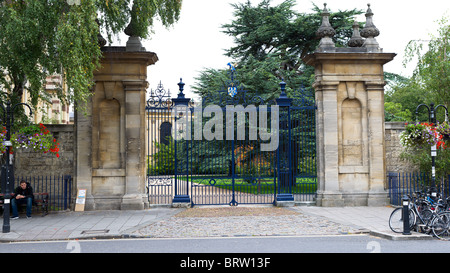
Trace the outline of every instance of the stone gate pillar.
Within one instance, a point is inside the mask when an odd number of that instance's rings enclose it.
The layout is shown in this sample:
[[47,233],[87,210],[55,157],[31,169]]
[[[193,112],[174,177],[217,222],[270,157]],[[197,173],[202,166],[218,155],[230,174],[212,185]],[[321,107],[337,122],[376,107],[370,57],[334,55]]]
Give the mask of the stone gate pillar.
[[127,44],[127,47],[102,47],[103,57],[101,61],[101,66],[94,76],[95,83],[92,100],[87,103],[86,112],[80,111],[76,114],[77,163],[76,172],[76,184],[79,189],[87,189],[86,210],[131,210],[148,208],[148,202],[145,187],[145,161],[145,112],[147,80],[147,67],[155,63],[158,59],[156,53],[148,52],[143,48]]
[[354,24],[354,32],[348,48],[336,48],[331,38],[336,33],[328,21],[329,14],[325,6],[323,13],[323,22],[317,33],[321,39],[318,50],[304,58],[304,62],[315,67],[315,81],[314,85],[317,108],[316,122],[317,150],[318,194],[317,204],[321,206],[348,206],[383,205],[388,203],[385,187],[384,111],[384,80],[383,65],[393,59],[396,54],[392,53],[383,53],[375,39],[379,32],[372,22],[372,12],[369,5],[366,15],[366,24],[360,35],[358,25]]

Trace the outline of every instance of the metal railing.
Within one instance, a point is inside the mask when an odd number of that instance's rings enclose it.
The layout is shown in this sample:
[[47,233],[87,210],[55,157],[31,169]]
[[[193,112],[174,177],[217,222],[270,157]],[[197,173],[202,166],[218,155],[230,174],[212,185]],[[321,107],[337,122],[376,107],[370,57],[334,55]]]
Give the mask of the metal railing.
[[[391,204],[397,206],[401,206],[402,202],[402,198],[406,195],[411,194],[417,191],[427,191],[431,185],[431,174],[425,173],[410,172],[408,173],[398,173],[390,172],[387,176],[388,181],[389,193]],[[450,175],[440,179],[436,179],[436,187],[438,191],[443,199],[450,195]]]
[[68,175],[54,176],[49,175],[35,176],[22,176],[16,175],[14,189],[18,186],[21,180],[28,182],[32,187],[35,193],[41,192],[45,192],[49,194],[49,211],[61,211],[71,209],[71,205],[76,201],[72,197],[72,193],[74,193],[72,176]]

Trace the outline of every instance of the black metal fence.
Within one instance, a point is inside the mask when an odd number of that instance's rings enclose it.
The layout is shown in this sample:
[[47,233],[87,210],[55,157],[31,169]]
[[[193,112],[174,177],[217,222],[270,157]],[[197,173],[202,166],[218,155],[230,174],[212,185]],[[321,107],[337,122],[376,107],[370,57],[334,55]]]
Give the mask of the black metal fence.
[[[417,191],[424,191],[428,190],[431,185],[431,174],[425,173],[416,173],[412,172],[408,173],[394,173],[390,172],[392,173],[388,173],[388,179],[389,195],[391,204],[396,206],[400,206],[402,202],[402,198],[406,195],[411,194]],[[440,179],[436,179],[436,188],[443,198],[450,196],[450,175]]]
[[76,201],[72,197],[72,193],[74,193],[74,185],[72,177],[70,175],[54,176],[49,175],[35,176],[22,176],[16,175],[14,188],[18,186],[21,180],[28,182],[33,187],[33,192],[37,193],[40,192],[40,193],[45,192],[49,194],[49,211],[61,211],[71,209],[73,204]]

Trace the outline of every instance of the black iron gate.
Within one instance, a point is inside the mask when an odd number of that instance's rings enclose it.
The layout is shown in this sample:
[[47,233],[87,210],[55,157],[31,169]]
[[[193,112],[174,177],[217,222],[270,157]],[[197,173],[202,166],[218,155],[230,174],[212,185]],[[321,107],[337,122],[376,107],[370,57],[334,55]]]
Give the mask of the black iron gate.
[[[167,204],[181,202],[189,202],[193,205],[271,204],[280,201],[314,201],[316,193],[315,142],[315,109],[313,97],[300,93],[305,90],[298,90],[299,98],[287,98],[285,91],[285,82],[280,83],[282,94],[272,105],[265,105],[260,97],[247,95],[247,91],[236,88],[235,81],[225,90],[204,98],[196,106],[183,95],[184,84],[179,82],[180,92],[176,99],[170,99],[170,93],[165,91],[161,84],[151,94],[147,104],[148,147],[147,166],[148,191],[150,204]],[[166,131],[171,128],[171,134]]]

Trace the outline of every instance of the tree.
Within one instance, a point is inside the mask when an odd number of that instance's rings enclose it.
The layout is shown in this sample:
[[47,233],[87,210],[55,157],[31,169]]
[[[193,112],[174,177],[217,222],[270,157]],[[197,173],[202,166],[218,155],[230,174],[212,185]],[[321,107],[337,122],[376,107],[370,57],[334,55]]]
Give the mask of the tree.
[[[448,41],[450,34],[450,28],[448,24],[448,18],[445,17],[440,20],[440,26],[437,37],[432,36],[430,40],[413,40],[409,42],[405,50],[405,58],[403,62],[405,67],[412,61],[417,59],[417,64],[411,77],[405,77],[392,73],[385,73],[385,77],[388,83],[388,87],[385,94],[385,99],[386,121],[392,120],[393,114],[395,120],[414,121],[428,121],[428,114],[422,107],[417,116],[415,112],[418,104],[426,104],[435,103],[435,105],[442,104],[450,107],[450,64],[449,60],[450,50],[450,46]],[[439,110],[437,114],[438,120],[444,121],[443,111]],[[410,117],[407,118],[406,112],[410,112]],[[401,116],[403,118],[397,119]]]
[[[405,54],[404,67],[417,58],[417,65],[414,70],[413,75],[409,78],[398,78],[391,81],[390,90],[386,91],[385,101],[386,111],[389,111],[389,107],[396,105],[398,109],[407,109],[411,114],[409,121],[427,122],[429,119],[428,112],[422,107],[416,118],[416,109],[419,104],[442,104],[448,107],[450,106],[450,47],[449,43],[450,31],[450,27],[447,16],[438,21],[440,25],[437,37],[431,36],[431,40],[413,40],[409,42],[405,50]],[[401,153],[401,158],[410,162],[422,172],[429,173],[431,169],[432,161],[430,151],[430,145],[425,145],[420,148],[414,148],[408,147]],[[435,159],[435,164],[437,181],[446,177],[450,166],[450,151],[448,147],[438,145],[437,155]],[[441,108],[436,114],[437,120],[441,122],[444,121],[444,112]]]
[[412,59],[417,58],[418,62],[411,79],[414,83],[426,90],[430,100],[438,104],[450,105],[450,45],[449,41],[450,35],[450,31],[449,18],[443,17],[439,22],[438,36],[434,37],[432,34],[430,40],[428,40],[427,46],[428,50],[424,53],[424,41],[420,40],[414,40],[410,41],[406,48],[404,65],[408,64]]
[[[226,50],[225,55],[231,58],[231,64],[236,64],[236,78],[241,84],[241,88],[247,91],[246,96],[249,102],[255,97],[261,98],[264,104],[275,104],[275,99],[279,98],[281,92],[279,84],[282,79],[287,83],[286,92],[290,98],[299,98],[293,102],[297,105],[300,99],[305,99],[314,106],[314,91],[312,87],[314,80],[314,68],[304,64],[302,58],[316,49],[319,43],[319,38],[315,36],[322,20],[322,10],[315,5],[312,13],[299,13],[294,11],[295,0],[286,0],[278,5],[272,6],[270,0],[264,0],[254,7],[249,0],[245,3],[231,4],[234,8],[234,17],[231,23],[222,26],[224,33],[233,37],[236,45]],[[220,105],[218,91],[226,89],[230,77],[228,69],[206,69],[199,74],[194,92],[204,99],[208,98],[208,102]],[[265,162],[266,172],[262,173],[254,169],[253,176],[273,175],[273,167],[277,164],[273,162],[273,154],[261,152],[258,143],[254,142],[236,143],[234,151],[241,162],[251,162],[256,158],[261,162]],[[292,139],[292,145],[297,145],[298,136],[303,133],[303,147],[311,147],[310,151],[315,154],[315,136],[310,128],[315,116],[308,116],[302,112],[292,112],[291,121],[294,125],[291,130]],[[344,46],[351,37],[353,17],[363,11],[351,10],[332,13],[330,17],[330,22],[337,32],[334,38],[335,46]],[[223,146],[219,147],[209,147],[210,158],[225,158],[222,154]],[[296,159],[299,155],[293,154],[294,167],[296,171],[299,164]],[[198,157],[199,162],[206,162],[206,159]],[[250,175],[246,173],[239,173],[243,176]],[[286,129],[281,134],[287,133]]]
[[80,0],[76,1],[50,0],[0,0],[0,97],[1,101],[10,100],[18,103],[21,99],[25,89],[31,97],[29,103],[36,107],[39,99],[46,99],[46,94],[42,91],[46,77],[55,73],[62,74],[68,87],[66,93],[62,93],[60,88],[57,95],[66,104],[85,101],[90,97],[94,71],[98,68],[101,52],[97,37],[100,30],[107,31],[109,41],[121,32],[132,18],[133,35],[145,38],[148,37],[154,18],[158,17],[166,27],[178,20],[182,0],[134,0],[130,10],[132,0]]
[[[235,46],[226,50],[225,55],[230,57],[237,64],[239,79],[245,88],[251,92],[260,95],[266,102],[278,97],[279,91],[278,83],[283,79],[287,82],[287,94],[292,93],[292,88],[298,89],[302,85],[307,89],[312,91],[312,87],[314,68],[307,66],[303,63],[302,58],[316,49],[319,42],[316,32],[321,23],[322,18],[321,14],[322,10],[315,5],[312,13],[299,13],[294,11],[295,0],[287,0],[276,6],[271,6],[271,0],[264,0],[254,7],[249,0],[245,3],[231,4],[234,8],[234,18],[231,23],[222,26],[224,33],[234,37]],[[353,17],[363,12],[355,9],[331,13],[330,22],[337,32],[334,38],[336,46],[343,46],[351,38]],[[218,86],[225,84],[226,70],[205,69],[197,79],[199,87],[194,87],[194,92],[202,96],[216,91]]]
[[[409,78],[393,73],[385,72],[385,79],[387,83],[387,87],[385,93],[385,121],[415,121],[416,117],[415,112],[418,105],[424,103],[428,105],[429,101],[425,95],[426,91]],[[417,117],[420,121],[424,121],[428,120],[428,114],[421,111]]]

